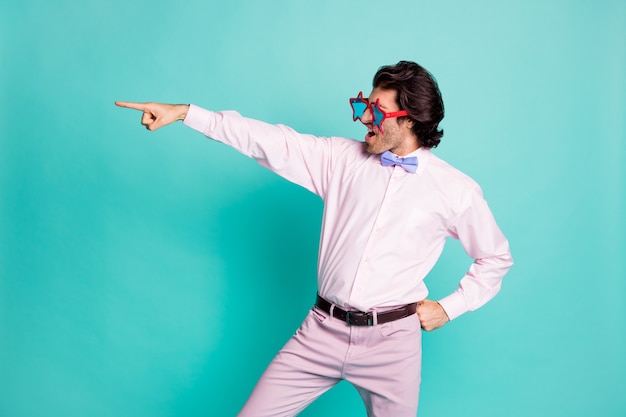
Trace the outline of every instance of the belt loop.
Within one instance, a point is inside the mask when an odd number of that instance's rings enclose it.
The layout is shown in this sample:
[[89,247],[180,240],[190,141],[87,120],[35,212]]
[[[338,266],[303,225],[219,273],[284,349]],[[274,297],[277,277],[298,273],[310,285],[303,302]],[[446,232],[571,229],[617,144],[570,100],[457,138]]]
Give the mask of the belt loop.
[[373,320],[373,326],[376,326],[378,323],[378,317],[377,310],[373,310],[372,312]]
[[334,317],[333,312],[334,314],[335,304],[333,303],[332,302],[330,307],[329,314],[329,315],[331,318]]

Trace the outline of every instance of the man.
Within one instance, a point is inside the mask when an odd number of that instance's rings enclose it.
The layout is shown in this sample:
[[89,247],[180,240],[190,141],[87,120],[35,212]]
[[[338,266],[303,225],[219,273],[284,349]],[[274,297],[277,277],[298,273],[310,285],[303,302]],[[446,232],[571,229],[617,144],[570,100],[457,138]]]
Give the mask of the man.
[[[293,416],[341,380],[347,380],[355,386],[364,401],[368,416],[389,417],[415,416],[417,411],[421,364],[421,330],[431,331],[466,312],[480,307],[499,291],[502,279],[512,264],[508,243],[496,224],[479,187],[473,180],[435,156],[429,149],[438,145],[443,134],[438,125],[444,114],[443,102],[436,82],[430,73],[416,63],[403,61],[395,65],[380,68],[374,78],[373,89],[367,99],[361,94],[350,100],[354,120],[359,120],[368,128],[364,143],[342,138],[323,138],[300,134],[285,126],[268,124],[245,118],[234,112],[211,112],[194,106],[150,103],[115,103],[143,112],[142,124],[150,130],[156,130],[177,120],[256,159],[263,166],[319,195],[325,201],[318,267],[318,294],[316,303],[300,328],[269,365],[239,416]],[[426,298],[428,292],[423,280],[439,258],[447,236],[457,238],[474,261],[455,292],[437,302]],[[280,300],[273,300],[274,306],[280,309]]]

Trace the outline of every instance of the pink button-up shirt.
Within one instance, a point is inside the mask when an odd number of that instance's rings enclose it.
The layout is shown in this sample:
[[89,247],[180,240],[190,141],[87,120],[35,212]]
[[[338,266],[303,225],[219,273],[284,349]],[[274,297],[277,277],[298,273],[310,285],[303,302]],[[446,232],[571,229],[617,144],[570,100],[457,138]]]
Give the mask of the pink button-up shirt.
[[451,320],[483,305],[499,291],[503,277],[512,265],[508,242],[498,227],[477,183],[433,154],[429,149],[420,148],[409,155],[418,157],[418,171],[412,175],[399,166],[382,167],[379,156],[366,153],[362,142],[338,137],[326,138],[298,133],[286,126],[269,124],[244,117],[233,111],[213,112],[192,105],[183,123],[211,138],[227,144],[283,177],[319,195],[325,201],[318,264],[318,287],[320,295],[342,307],[349,307],[364,311],[376,308],[410,303],[426,298],[428,293],[424,279],[439,258],[447,236],[459,239],[468,255],[475,260],[454,292],[439,301]]

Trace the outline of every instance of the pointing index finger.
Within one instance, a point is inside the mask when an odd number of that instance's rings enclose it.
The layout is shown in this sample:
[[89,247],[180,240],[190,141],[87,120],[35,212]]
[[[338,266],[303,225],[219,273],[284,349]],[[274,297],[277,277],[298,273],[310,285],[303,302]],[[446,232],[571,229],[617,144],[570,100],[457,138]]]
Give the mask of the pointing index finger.
[[147,107],[146,103],[126,102],[116,101],[115,104],[116,106],[133,109],[141,111],[146,111]]

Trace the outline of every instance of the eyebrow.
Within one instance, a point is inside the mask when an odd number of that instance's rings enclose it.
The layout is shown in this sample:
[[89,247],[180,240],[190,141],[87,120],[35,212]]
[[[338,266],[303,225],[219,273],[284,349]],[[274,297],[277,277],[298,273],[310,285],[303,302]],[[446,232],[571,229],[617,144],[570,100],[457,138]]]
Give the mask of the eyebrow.
[[[386,112],[390,112],[390,110],[386,107],[381,104],[380,103],[378,98],[377,100],[379,103],[379,105],[380,109]],[[370,105],[370,106],[374,107],[376,104],[376,102],[371,102],[368,96],[368,101]]]

